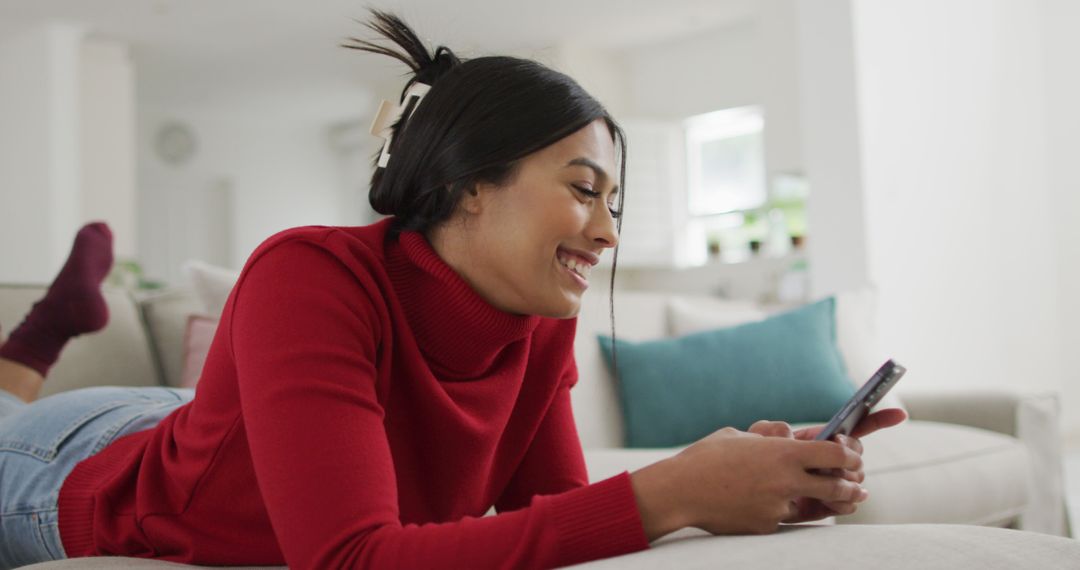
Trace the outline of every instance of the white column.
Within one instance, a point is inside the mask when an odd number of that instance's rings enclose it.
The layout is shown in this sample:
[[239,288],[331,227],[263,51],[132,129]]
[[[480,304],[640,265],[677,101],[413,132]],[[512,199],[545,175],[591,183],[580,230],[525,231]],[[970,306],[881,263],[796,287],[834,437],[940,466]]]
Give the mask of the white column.
[[78,25],[54,23],[11,33],[0,44],[0,126],[0,187],[0,282],[47,282],[63,262],[78,224],[81,210],[79,132],[79,52],[84,30]]
[[855,54],[852,33],[850,0],[822,0],[798,3],[799,94],[802,123],[803,160],[811,196],[807,204],[808,249],[812,294],[816,296],[862,287],[869,283],[867,237],[860,155],[859,121],[856,102]]
[[114,252],[117,259],[134,259],[137,254],[135,163],[134,70],[125,45],[115,41],[86,40],[81,51],[80,104],[82,167],[82,210],[79,217],[84,221],[103,220],[109,224],[114,236]]

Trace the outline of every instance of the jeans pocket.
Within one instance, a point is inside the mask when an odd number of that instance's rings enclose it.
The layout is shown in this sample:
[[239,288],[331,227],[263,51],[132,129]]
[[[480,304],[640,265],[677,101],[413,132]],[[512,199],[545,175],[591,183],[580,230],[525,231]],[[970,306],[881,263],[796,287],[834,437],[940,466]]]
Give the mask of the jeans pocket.
[[5,418],[5,429],[0,437],[0,451],[11,451],[26,454],[45,462],[51,462],[56,458],[62,445],[83,426],[94,419],[110,411],[130,403],[130,400],[109,400],[87,409],[79,409],[73,406],[76,402],[51,402],[46,406],[46,400],[40,400],[41,407],[30,406],[18,414]]
[[58,510],[38,512],[38,537],[40,545],[44,552],[48,554],[51,560],[61,560],[67,558],[61,542],[58,527]]
[[0,516],[0,535],[4,536],[0,543],[0,569],[16,568],[37,563],[50,561],[56,559],[46,545],[41,526],[39,513],[34,513]]

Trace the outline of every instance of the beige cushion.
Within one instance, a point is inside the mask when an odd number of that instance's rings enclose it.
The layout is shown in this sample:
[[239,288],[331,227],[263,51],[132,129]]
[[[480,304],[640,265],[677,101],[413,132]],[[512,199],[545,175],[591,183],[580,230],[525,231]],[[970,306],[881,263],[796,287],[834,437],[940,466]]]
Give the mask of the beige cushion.
[[[1027,482],[1029,461],[1026,447],[1014,438],[974,428],[932,422],[910,421],[899,426],[873,434],[863,439],[866,479],[864,485],[872,496],[852,515],[838,518],[837,522],[843,524],[941,523],[1004,526],[1014,523],[1028,502]],[[590,481],[602,480],[624,471],[631,472],[678,453],[683,447],[662,449],[586,449],[585,456]]]
[[[625,570],[675,568],[690,570],[724,568],[741,569],[784,570],[826,569],[831,570],[1011,570],[1019,568],[1080,568],[1080,541],[1034,533],[977,526],[920,524],[916,525],[786,525],[778,533],[766,535],[714,536],[694,528],[684,529],[653,542],[648,550],[572,566],[566,568],[597,570]],[[208,568],[129,558],[83,558],[25,566],[29,570],[106,570],[117,569],[140,570],[165,570],[171,568]]]
[[190,286],[194,291],[197,298],[202,303],[202,313],[219,318],[231,291],[239,277],[239,271],[227,268],[216,266],[197,260],[189,260],[184,265],[183,269],[188,279]]
[[685,529],[655,541],[650,549],[628,555],[571,566],[566,568],[597,570],[608,569],[628,570],[664,568],[677,568],[686,570],[727,568],[734,569],[793,570],[819,569],[838,570],[955,570],[960,569],[1001,570],[1023,568],[1080,568],[1080,542],[1034,533],[960,525],[792,525],[772,535],[714,536],[696,529]]
[[[141,318],[135,303],[125,289],[105,287],[103,293],[109,308],[110,322],[102,331],[73,338],[64,348],[56,365],[51,369],[42,391],[43,396],[83,387],[109,385],[122,386],[159,386],[158,375],[149,345],[142,331]],[[19,324],[35,302],[45,294],[47,287],[38,285],[0,285],[0,323],[4,328],[4,335],[8,334]]]
[[870,499],[861,505],[855,514],[838,518],[839,523],[953,523],[1002,526],[1014,523],[1028,502],[1029,457],[1027,448],[1015,438],[970,427],[923,421],[910,421],[899,426],[873,434],[863,439],[866,479],[864,485],[870,493]]
[[714,297],[680,296],[672,296],[667,303],[668,336],[678,337],[694,332],[718,328],[725,328],[762,320],[769,314],[753,302],[728,300]]
[[139,298],[139,305],[145,320],[149,343],[152,347],[161,371],[161,375],[165,384],[176,387],[182,386],[182,374],[184,358],[183,348],[186,324],[190,315],[203,313],[202,306],[190,289],[178,288],[147,294]]

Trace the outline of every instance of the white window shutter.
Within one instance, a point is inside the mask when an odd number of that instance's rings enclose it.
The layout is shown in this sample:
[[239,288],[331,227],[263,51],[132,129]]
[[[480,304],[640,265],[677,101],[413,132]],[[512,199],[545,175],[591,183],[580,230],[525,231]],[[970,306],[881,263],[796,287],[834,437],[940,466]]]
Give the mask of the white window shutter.
[[684,250],[687,210],[686,206],[684,138],[681,122],[637,119],[621,122],[627,136],[628,147],[624,212],[618,262],[620,267],[672,267],[682,265],[686,256]]

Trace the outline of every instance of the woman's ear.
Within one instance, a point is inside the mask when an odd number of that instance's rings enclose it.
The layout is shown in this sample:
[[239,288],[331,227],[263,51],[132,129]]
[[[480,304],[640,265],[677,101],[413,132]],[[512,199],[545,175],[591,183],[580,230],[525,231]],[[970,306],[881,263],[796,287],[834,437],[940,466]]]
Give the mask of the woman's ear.
[[490,190],[494,188],[490,185],[479,183],[474,183],[464,189],[461,199],[461,208],[468,213],[474,215],[480,214],[483,210],[487,202],[493,194]]

